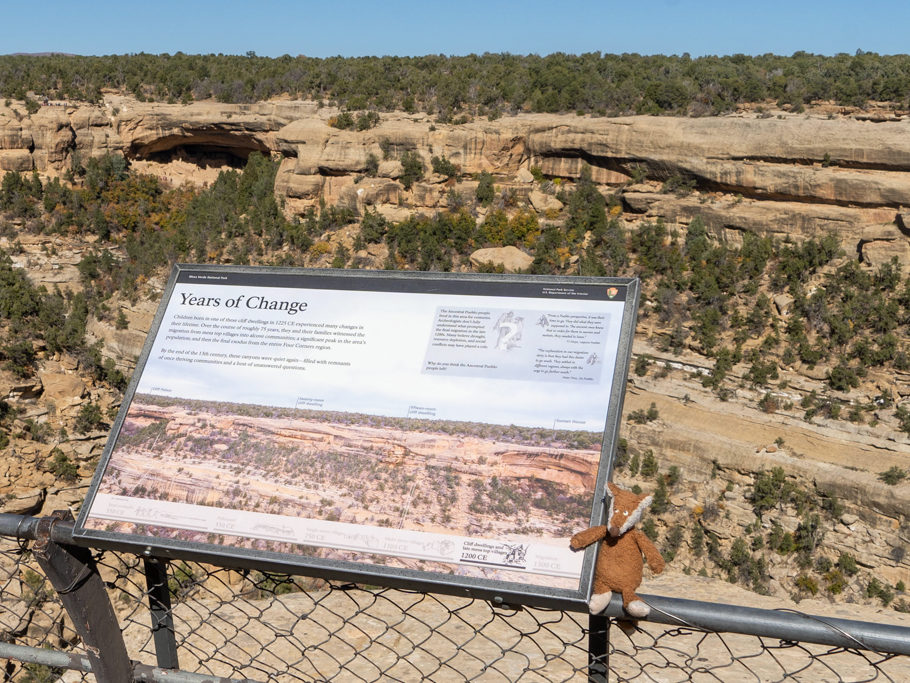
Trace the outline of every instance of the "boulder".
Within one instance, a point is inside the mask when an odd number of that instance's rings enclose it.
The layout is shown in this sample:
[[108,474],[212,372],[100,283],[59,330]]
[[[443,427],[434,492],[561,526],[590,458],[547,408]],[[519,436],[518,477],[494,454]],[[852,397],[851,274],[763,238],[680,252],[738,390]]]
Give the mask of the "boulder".
[[444,185],[436,184],[432,184],[420,182],[413,185],[411,189],[413,201],[415,205],[420,207],[435,208],[443,205],[443,199],[446,193],[447,189]]
[[46,165],[59,166],[68,156],[74,146],[75,136],[75,131],[65,110],[61,108],[49,107],[43,107],[30,118],[33,124],[32,135],[36,152],[40,150],[46,155]]
[[[346,192],[354,186],[354,177],[349,175],[344,175],[340,176],[327,176],[323,178],[322,197],[325,201],[327,205],[332,205],[341,204]],[[351,204],[346,207],[353,209],[357,208],[355,204]]]
[[293,199],[317,199],[322,193],[324,182],[324,178],[319,175],[302,175],[294,173],[280,173],[276,177],[275,190],[279,195],[283,195]]
[[383,178],[395,179],[400,178],[403,173],[403,167],[399,160],[386,160],[379,163],[377,175]]
[[891,261],[892,257],[897,257],[902,266],[902,272],[905,276],[910,273],[910,240],[903,238],[899,240],[877,240],[860,243],[860,253],[862,261],[872,267],[877,268]]
[[128,375],[134,369],[145,342],[147,331],[130,329],[119,330],[94,318],[90,318],[86,328],[87,337],[92,341],[99,340],[103,341],[102,355],[113,360],[117,368]]
[[27,172],[32,169],[32,156],[28,149],[0,149],[0,171],[10,171]]
[[39,379],[23,379],[11,384],[3,383],[2,387],[0,387],[0,391],[4,392],[7,398],[18,400],[27,400],[39,397],[43,391],[43,387]]
[[539,213],[545,213],[549,211],[559,211],[563,208],[563,204],[556,197],[547,194],[538,190],[532,190],[529,194],[529,199],[532,207]]
[[502,266],[505,271],[515,273],[525,271],[533,262],[533,257],[514,246],[507,246],[495,248],[486,248],[477,250],[470,255],[470,261],[475,266],[487,265]]
[[384,218],[392,222],[399,222],[407,220],[413,213],[409,208],[395,205],[376,205],[376,211]]
[[35,514],[40,511],[44,502],[46,495],[46,491],[42,488],[32,488],[28,489],[19,489],[12,492],[6,496],[0,497],[0,512],[10,514],[26,515]]
[[364,180],[354,186],[354,188],[358,202],[361,206],[365,205],[369,206],[379,204],[397,204],[399,199],[400,192],[402,188],[400,184],[394,181],[382,178],[373,178]]
[[51,399],[59,410],[79,404],[85,393],[85,384],[78,375],[55,372],[40,372],[39,377],[44,388],[45,397]]
[[777,310],[780,315],[788,315],[790,311],[790,307],[794,301],[793,297],[785,293],[775,296],[773,301]]

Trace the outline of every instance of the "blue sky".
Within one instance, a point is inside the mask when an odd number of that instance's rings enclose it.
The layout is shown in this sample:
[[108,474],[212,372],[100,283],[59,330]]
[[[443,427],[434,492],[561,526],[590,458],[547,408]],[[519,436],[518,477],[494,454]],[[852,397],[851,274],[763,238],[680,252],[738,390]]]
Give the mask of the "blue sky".
[[493,52],[520,54],[581,53],[586,52],[660,54],[790,54],[799,50],[822,54],[853,53],[858,49],[885,54],[909,52],[910,1],[862,2],[855,0],[800,1],[682,0],[623,1],[527,0],[516,2],[461,0],[457,2],[367,1],[260,0],[256,3],[202,0],[158,0],[151,2],[45,0],[41,2],[5,3],[0,16],[0,54],[55,51],[89,55],[135,53],[216,53],[235,54],[331,56],[463,54]]

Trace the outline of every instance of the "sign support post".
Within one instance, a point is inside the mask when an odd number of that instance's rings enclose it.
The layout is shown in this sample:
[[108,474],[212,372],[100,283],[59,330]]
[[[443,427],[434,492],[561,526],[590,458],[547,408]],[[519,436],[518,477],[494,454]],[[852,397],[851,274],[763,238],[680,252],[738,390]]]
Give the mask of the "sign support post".
[[52,539],[52,526],[59,521],[72,521],[70,511],[55,511],[52,516],[43,518],[38,523],[34,553],[39,565],[57,592],[81,639],[91,666],[91,670],[99,683],[121,683],[132,679],[132,664],[129,658],[118,622],[105,587],[90,551],[85,548],[59,544]]
[[158,667],[166,669],[179,669],[177,648],[168,577],[168,562],[152,556],[144,556],[143,561],[147,587],[152,630]]

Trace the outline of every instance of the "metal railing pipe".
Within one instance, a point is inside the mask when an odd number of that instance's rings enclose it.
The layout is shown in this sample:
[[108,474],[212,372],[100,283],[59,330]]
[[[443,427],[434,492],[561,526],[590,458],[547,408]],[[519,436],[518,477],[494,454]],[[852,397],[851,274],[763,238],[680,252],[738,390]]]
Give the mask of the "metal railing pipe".
[[85,654],[60,651],[14,644],[0,641],[0,659],[10,659],[28,663],[44,665],[48,667],[70,669],[86,672],[92,672],[91,662]]
[[[895,625],[851,620],[808,614],[788,609],[764,609],[718,603],[710,603],[685,599],[643,595],[642,597],[652,608],[647,621],[678,626],[688,626],[703,631],[736,633],[796,642],[804,642],[906,655],[910,655],[910,628]],[[607,610],[608,616],[625,619],[620,597],[615,594]]]

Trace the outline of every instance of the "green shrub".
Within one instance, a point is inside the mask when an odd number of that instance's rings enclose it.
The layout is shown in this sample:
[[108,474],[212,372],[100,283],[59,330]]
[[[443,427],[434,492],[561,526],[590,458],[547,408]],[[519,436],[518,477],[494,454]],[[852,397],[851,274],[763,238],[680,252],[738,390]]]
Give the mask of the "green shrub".
[[26,378],[31,376],[34,371],[34,364],[36,357],[32,342],[21,340],[7,345],[0,348],[0,354],[5,360],[4,367],[15,375],[20,378]]
[[400,179],[404,188],[408,191],[415,182],[424,178],[425,168],[423,162],[419,154],[416,151],[410,150],[403,154],[400,160],[402,167],[402,175]]
[[495,197],[495,189],[493,181],[493,177],[488,171],[483,171],[477,176],[478,185],[475,191],[475,199],[483,206],[489,206],[493,201]]
[[634,366],[634,371],[637,376],[646,376],[648,372],[648,369],[651,364],[650,357],[646,354],[642,354],[636,358]]
[[816,579],[805,574],[802,574],[796,578],[795,584],[800,591],[814,596],[818,593],[819,587]]
[[344,111],[328,120],[328,125],[341,130],[349,130],[355,128],[355,121],[353,116],[350,112]]
[[769,472],[763,471],[754,478],[751,496],[753,508],[757,516],[761,517],[762,513],[780,506],[791,498],[794,488],[792,482],[787,481],[784,469],[776,467]]
[[78,468],[76,464],[69,460],[68,456],[58,448],[54,448],[51,452],[51,460],[49,469],[57,478],[67,482],[75,482],[78,478]]
[[876,578],[874,576],[867,585],[865,593],[867,597],[874,598],[879,598],[883,606],[887,606],[894,598],[894,592],[892,588],[881,582]]
[[628,441],[624,438],[620,438],[617,443],[617,446],[614,453],[614,467],[617,469],[624,469],[629,463]]
[[898,405],[895,410],[895,416],[899,422],[898,429],[910,435],[910,411],[904,405]]
[[848,391],[859,386],[859,378],[855,369],[842,360],[839,364],[827,372],[826,377],[828,383],[833,389],[844,392]]
[[654,478],[658,473],[658,465],[657,460],[652,450],[648,449],[643,456],[640,469],[640,473],[643,478]]
[[654,402],[652,402],[647,410],[639,409],[632,412],[628,415],[628,420],[635,423],[642,424],[656,420],[659,416],[659,412]]
[[847,585],[847,580],[842,571],[836,568],[832,568],[826,572],[824,576],[826,583],[826,590],[833,595],[841,594]]
[[356,121],[356,129],[359,131],[368,130],[378,125],[380,121],[380,116],[378,112],[374,111],[367,112],[363,112],[358,115]]
[[676,523],[667,532],[661,551],[663,557],[668,562],[673,560],[684,538],[684,533],[682,525]]
[[93,402],[89,402],[82,405],[77,415],[74,427],[77,433],[83,434],[100,429],[104,422],[102,413],[100,407]]
[[690,534],[690,544],[692,552],[695,557],[700,557],[703,555],[705,547],[705,533],[703,528],[700,523],[696,523],[693,528]]
[[657,485],[653,497],[650,509],[653,514],[660,515],[667,511],[669,504],[667,487],[664,478],[660,477],[657,481]]
[[878,477],[881,481],[889,485],[896,485],[903,481],[908,475],[907,471],[904,470],[898,466],[894,465],[884,472],[880,473]]
[[672,193],[679,197],[686,196],[695,190],[696,186],[696,182],[694,178],[684,176],[684,175],[677,173],[666,180],[663,184],[661,190],[662,193]]
[[39,422],[32,418],[26,418],[23,422],[23,432],[20,434],[20,438],[27,438],[39,443],[46,443],[52,437],[52,430],[49,424],[45,422]]
[[458,175],[459,171],[458,167],[444,156],[433,156],[431,159],[431,164],[433,173],[452,178]]
[[22,596],[31,607],[46,600],[50,597],[51,593],[44,577],[31,569],[25,569],[22,579],[25,584],[22,590]]
[[843,552],[839,557],[836,563],[837,567],[848,576],[853,576],[859,572],[859,568],[853,555],[849,553]]
[[758,403],[758,407],[765,413],[773,413],[777,411],[780,406],[778,399],[770,392],[765,392],[765,393]]
[[171,598],[174,602],[179,602],[185,599],[192,592],[199,582],[199,578],[196,577],[195,573],[190,565],[182,561],[180,563],[171,563],[171,576],[168,580],[168,587]]
[[641,526],[642,532],[652,541],[656,543],[658,536],[656,525],[653,519],[649,517],[645,519]]
[[379,167],[379,161],[375,154],[371,152],[367,156],[365,162],[365,170],[367,176],[374,177],[377,175]]
[[808,558],[812,555],[825,534],[825,530],[821,526],[821,522],[818,514],[807,515],[800,521],[794,534],[794,544],[796,551],[805,554]]

